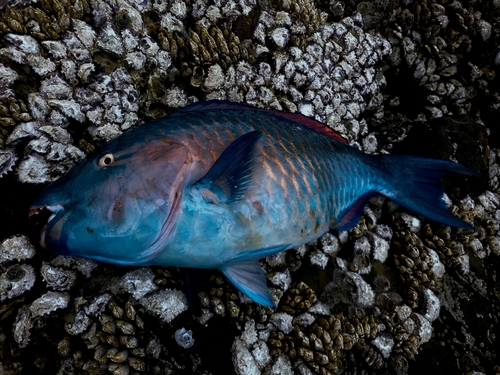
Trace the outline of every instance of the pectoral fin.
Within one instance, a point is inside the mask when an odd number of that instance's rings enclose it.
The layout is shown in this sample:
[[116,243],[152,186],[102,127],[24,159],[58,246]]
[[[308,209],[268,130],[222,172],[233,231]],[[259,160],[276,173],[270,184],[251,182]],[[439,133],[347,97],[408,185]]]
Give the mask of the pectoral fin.
[[196,189],[212,203],[221,203],[225,204],[234,202],[240,199],[248,189],[251,182],[258,140],[263,133],[260,131],[252,131],[239,137],[228,146],[205,176],[192,187]]
[[233,264],[223,268],[221,270],[224,274],[233,284],[237,288],[245,295],[255,302],[267,307],[274,307],[269,290],[267,286],[267,280],[264,272],[257,260],[249,260]]

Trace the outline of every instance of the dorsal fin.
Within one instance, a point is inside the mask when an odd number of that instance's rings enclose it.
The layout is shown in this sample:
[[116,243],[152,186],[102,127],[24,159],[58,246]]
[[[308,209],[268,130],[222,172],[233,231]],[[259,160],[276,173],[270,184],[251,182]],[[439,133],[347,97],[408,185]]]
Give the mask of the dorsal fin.
[[225,100],[211,100],[205,101],[196,102],[179,110],[176,114],[180,114],[184,113],[214,110],[236,110],[257,111],[266,112],[273,115],[292,122],[296,124],[299,124],[326,136],[334,138],[336,140],[347,144],[347,140],[338,133],[326,125],[314,119],[298,113],[291,113],[270,109],[262,109],[245,104],[233,102]]

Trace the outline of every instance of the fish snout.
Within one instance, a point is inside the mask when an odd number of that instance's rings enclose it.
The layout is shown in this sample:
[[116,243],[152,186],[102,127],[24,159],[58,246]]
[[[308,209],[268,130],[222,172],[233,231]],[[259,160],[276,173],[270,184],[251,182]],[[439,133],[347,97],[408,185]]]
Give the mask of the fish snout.
[[46,240],[47,227],[51,221],[56,216],[58,212],[64,209],[63,205],[57,204],[53,205],[35,206],[30,207],[28,216],[30,220],[34,223],[35,227],[40,228],[40,244],[43,248],[48,249],[47,245]]

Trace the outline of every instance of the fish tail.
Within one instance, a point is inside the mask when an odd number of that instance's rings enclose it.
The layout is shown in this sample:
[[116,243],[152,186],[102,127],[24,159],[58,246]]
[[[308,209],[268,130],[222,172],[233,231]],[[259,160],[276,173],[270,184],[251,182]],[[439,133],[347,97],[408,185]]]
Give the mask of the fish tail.
[[429,219],[446,225],[474,230],[471,225],[453,215],[448,209],[443,198],[444,193],[441,179],[445,174],[452,173],[473,176],[478,176],[475,172],[463,166],[450,161],[403,155],[381,155],[382,163],[378,164],[384,166],[383,189],[379,192],[388,197],[400,205],[413,212]]

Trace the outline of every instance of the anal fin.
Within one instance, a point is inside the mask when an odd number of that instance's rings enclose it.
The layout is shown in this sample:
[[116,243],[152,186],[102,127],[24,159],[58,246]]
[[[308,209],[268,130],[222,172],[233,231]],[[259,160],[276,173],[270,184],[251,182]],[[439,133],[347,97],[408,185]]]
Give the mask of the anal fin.
[[363,195],[356,201],[350,206],[341,212],[338,220],[333,227],[329,228],[336,230],[347,230],[351,229],[357,225],[359,221],[363,211],[365,205],[371,198],[374,194],[372,191]]

